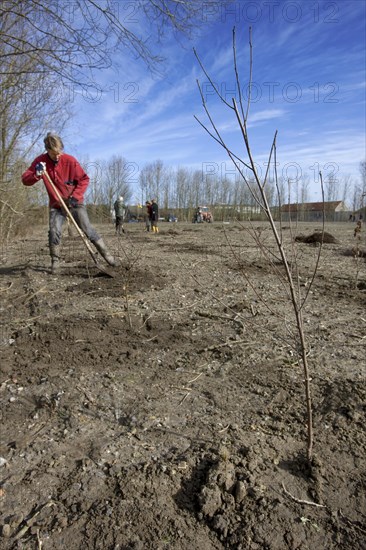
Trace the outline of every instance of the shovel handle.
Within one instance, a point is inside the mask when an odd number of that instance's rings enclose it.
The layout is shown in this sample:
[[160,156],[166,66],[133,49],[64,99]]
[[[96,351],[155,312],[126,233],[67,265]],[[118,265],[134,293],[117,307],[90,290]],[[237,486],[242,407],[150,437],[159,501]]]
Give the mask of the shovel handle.
[[45,175],[48,181],[56,195],[58,200],[65,211],[68,219],[70,220],[79,234],[83,241],[88,251],[91,255],[93,259],[94,263],[97,263],[94,252],[85,235],[80,228],[76,222],[64,200],[46,170],[42,173]]

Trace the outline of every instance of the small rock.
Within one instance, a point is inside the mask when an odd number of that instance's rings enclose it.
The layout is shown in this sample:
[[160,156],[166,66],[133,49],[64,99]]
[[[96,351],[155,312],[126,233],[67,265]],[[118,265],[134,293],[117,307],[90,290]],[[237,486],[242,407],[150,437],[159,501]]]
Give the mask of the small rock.
[[234,497],[237,504],[241,503],[247,495],[247,488],[246,484],[242,481],[238,480],[235,485],[234,490]]
[[4,524],[2,527],[2,536],[6,538],[9,538],[11,533],[11,528],[9,524]]
[[67,527],[68,523],[68,521],[67,517],[63,516],[58,516],[57,518],[58,524],[61,529]]

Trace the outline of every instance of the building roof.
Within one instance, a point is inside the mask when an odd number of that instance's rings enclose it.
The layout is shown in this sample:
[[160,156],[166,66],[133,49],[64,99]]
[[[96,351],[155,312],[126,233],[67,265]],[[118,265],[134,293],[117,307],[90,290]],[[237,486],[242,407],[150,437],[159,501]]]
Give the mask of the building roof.
[[343,211],[347,209],[342,201],[328,201],[326,202],[317,202],[301,203],[283,204],[281,207],[281,212],[323,212],[323,210],[327,212]]

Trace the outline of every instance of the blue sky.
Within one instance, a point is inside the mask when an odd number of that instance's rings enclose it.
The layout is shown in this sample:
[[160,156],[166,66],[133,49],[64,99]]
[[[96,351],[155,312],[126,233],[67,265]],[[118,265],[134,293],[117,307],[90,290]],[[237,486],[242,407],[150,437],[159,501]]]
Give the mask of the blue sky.
[[[212,79],[230,102],[232,97],[239,98],[232,61],[232,30],[235,25],[238,62],[242,94],[246,97],[249,74],[248,26],[252,26],[253,58],[253,78],[252,101],[249,119],[249,136],[255,160],[263,171],[275,131],[278,130],[277,149],[278,173],[286,177],[307,173],[310,177],[312,198],[320,200],[318,172],[322,171],[324,177],[333,172],[340,181],[345,176],[359,177],[359,162],[365,159],[365,48],[366,2],[362,0],[313,1],[289,0],[240,1],[230,3],[218,2],[209,8],[203,4],[199,29],[191,40],[185,38],[176,43],[170,36],[159,48],[166,61],[159,77],[150,75],[143,64],[126,58],[104,73],[95,76],[95,89],[91,88],[90,96],[75,94],[74,107],[76,115],[64,139],[67,152],[94,161],[120,154],[135,166],[134,179],[145,164],[161,159],[167,167],[186,167],[230,175],[233,168],[225,152],[199,125],[194,115],[207,122],[196,82],[198,78],[212,116],[236,154],[246,160],[244,149],[233,114],[215,99],[212,90],[193,53],[195,48]],[[144,25],[137,12],[130,27]],[[97,93],[100,87],[108,91]]]

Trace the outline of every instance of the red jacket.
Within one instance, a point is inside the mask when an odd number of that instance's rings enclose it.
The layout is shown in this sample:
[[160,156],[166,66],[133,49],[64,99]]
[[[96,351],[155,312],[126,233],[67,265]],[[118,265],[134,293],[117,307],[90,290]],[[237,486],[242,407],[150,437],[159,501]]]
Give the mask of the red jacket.
[[[22,181],[24,185],[31,186],[41,179],[35,175],[35,166],[40,162],[45,162],[47,171],[51,179],[55,185],[63,199],[67,199],[73,196],[81,205],[83,202],[84,194],[89,184],[89,178],[76,159],[70,155],[63,153],[56,164],[49,156],[46,152],[36,158],[22,176]],[[49,196],[49,206],[58,209],[60,205],[56,195],[50,185],[46,177],[42,176],[43,181]]]

